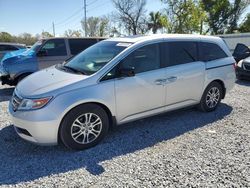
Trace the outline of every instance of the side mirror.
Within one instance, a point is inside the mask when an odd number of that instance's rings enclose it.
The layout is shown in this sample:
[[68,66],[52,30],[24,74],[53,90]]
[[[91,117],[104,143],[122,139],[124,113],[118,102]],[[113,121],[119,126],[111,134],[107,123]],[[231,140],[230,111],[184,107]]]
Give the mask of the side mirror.
[[127,77],[131,77],[135,76],[135,68],[134,67],[131,67],[127,68],[120,68],[119,71],[119,75],[122,76]]
[[40,57],[47,56],[48,54],[47,50],[41,50],[37,52],[37,56]]

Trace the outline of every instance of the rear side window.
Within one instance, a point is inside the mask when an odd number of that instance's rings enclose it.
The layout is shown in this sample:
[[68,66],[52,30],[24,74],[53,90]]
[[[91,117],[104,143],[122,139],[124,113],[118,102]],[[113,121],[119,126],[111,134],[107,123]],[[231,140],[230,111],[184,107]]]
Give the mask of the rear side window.
[[201,42],[200,45],[200,60],[206,62],[215,60],[227,57],[227,55],[218,45],[213,43],[209,43]]
[[67,54],[65,43],[65,40],[63,39],[50,39],[52,40],[48,40],[40,50],[41,51],[46,51],[46,56],[66,56]]
[[14,47],[16,46],[6,45],[0,45],[0,51],[11,51],[18,50],[18,48]]
[[197,43],[195,42],[184,41],[182,42],[171,42],[163,43],[162,46],[161,50],[163,61],[165,64],[165,66],[171,66],[184,64],[193,62],[197,61],[198,57]]
[[67,40],[69,41],[70,50],[72,55],[76,55],[84,50],[89,47],[96,43],[98,41],[95,39],[71,39]]

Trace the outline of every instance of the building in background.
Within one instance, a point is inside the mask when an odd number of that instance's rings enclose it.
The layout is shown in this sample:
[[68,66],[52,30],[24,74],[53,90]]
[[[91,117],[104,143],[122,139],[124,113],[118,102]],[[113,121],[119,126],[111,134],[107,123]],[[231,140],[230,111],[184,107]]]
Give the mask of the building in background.
[[242,33],[238,34],[228,34],[220,35],[218,36],[224,39],[224,40],[227,44],[231,52],[233,53],[234,50],[237,44],[240,43],[245,44],[245,45],[250,47],[250,33]]

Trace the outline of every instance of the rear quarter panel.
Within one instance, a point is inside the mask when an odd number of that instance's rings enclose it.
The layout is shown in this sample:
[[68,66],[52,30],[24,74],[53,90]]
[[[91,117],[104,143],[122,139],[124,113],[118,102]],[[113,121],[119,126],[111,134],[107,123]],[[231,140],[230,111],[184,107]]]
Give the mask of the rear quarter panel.
[[235,70],[233,65],[235,61],[233,57],[227,57],[229,58],[225,58],[208,62],[206,64],[206,74],[205,79],[204,90],[212,81],[216,80],[220,80],[223,82],[227,92],[232,89],[235,83],[236,79]]

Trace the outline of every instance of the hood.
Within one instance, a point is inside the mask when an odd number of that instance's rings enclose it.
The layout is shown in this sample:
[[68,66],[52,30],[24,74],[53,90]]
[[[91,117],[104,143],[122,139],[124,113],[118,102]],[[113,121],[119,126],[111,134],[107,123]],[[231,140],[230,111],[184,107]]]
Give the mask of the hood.
[[33,50],[21,49],[16,51],[10,52],[5,54],[1,61],[3,62],[4,61],[17,61],[28,58],[32,58],[35,54],[35,52]]
[[54,67],[51,67],[32,74],[31,75],[27,77],[18,84],[16,88],[20,94],[22,96],[27,97],[31,97],[37,95],[41,95],[52,91],[63,87],[77,82],[87,78],[88,76],[79,74],[75,74],[62,71]]

